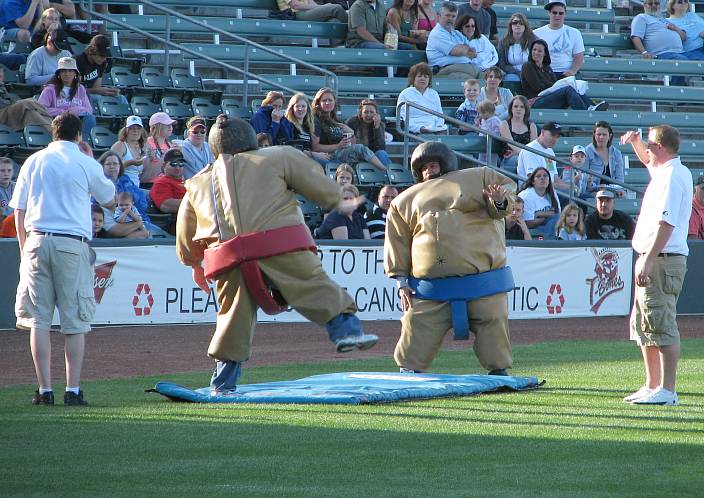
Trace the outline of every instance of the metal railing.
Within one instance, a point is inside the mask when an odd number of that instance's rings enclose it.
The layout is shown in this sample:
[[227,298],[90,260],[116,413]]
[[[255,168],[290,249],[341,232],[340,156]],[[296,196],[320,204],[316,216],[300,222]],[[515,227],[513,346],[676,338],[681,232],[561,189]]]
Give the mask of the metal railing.
[[[120,21],[109,15],[105,15],[93,9],[93,0],[81,0],[80,5],[89,14],[88,27],[90,33],[92,17],[95,17],[109,23],[138,34],[165,45],[165,72],[169,73],[170,46],[192,56],[197,60],[205,60],[215,65],[235,72],[245,77],[243,87],[243,108],[247,108],[249,104],[248,87],[250,78],[290,93],[298,93],[295,89],[261,77],[249,71],[250,63],[249,58],[250,48],[255,48],[279,57],[287,61],[307,68],[322,74],[326,79],[326,86],[332,89],[337,97],[338,79],[334,72],[272,49],[243,37],[210,25],[169,8],[158,4],[150,0],[123,0],[120,4],[139,5],[145,5],[166,14],[166,27],[165,38],[153,34]],[[171,40],[171,20],[172,16],[241,43],[246,46],[242,69],[185,47]]]
[[[456,126],[462,130],[475,132],[486,137],[486,162],[467,154],[454,152],[460,157],[471,162],[493,169],[513,179],[520,186],[527,178],[492,164],[491,159],[493,139],[554,161],[559,164],[609,182],[611,184],[617,185],[627,190],[642,194],[643,189],[625,183],[608,176],[591,172],[586,168],[574,165],[566,160],[555,157],[508,138],[487,131],[434,110],[412,102],[399,102],[396,107],[396,129],[404,135],[403,150],[403,165],[408,169],[409,138],[421,142],[434,141],[426,137],[414,134],[408,131],[406,123],[409,123],[410,109],[412,107],[432,115],[443,118],[445,122]],[[555,189],[555,195],[569,196],[569,201],[588,207],[594,207],[591,203],[574,196],[574,175],[570,174],[569,193]],[[401,109],[405,105],[403,118],[401,120]]]

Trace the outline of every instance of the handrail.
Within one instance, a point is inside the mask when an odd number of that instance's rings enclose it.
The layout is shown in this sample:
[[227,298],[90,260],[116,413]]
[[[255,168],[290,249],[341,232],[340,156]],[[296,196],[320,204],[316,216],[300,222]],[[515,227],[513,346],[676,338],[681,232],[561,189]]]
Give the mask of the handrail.
[[[482,161],[462,153],[454,152],[463,158],[495,170],[517,181],[524,181],[528,179],[489,163],[492,151],[492,138],[505,143],[555,161],[558,163],[610,182],[631,191],[643,194],[643,189],[625,183],[604,175],[590,172],[587,168],[577,166],[565,160],[542,152],[510,139],[492,133],[452,117],[412,102],[405,101],[397,103],[396,110],[396,129],[404,135],[403,165],[408,168],[408,138],[423,142],[430,141],[408,131],[405,124],[409,122],[410,106],[430,114],[439,117],[461,129],[475,132],[486,137],[486,155],[487,161]],[[571,174],[570,183],[569,200],[588,207],[594,207],[589,203],[580,198],[574,198],[574,178]],[[400,108],[405,105],[405,119],[400,119]],[[564,192],[556,190],[556,196],[559,192],[564,196]]]
[[[88,23],[89,28],[93,16],[162,43],[169,47],[178,49],[197,58],[202,59],[245,76],[245,82],[243,86],[243,107],[248,107],[248,77],[288,92],[297,93],[297,90],[261,77],[249,71],[249,46],[253,47],[280,57],[285,60],[318,72],[323,74],[326,79],[326,85],[332,89],[337,97],[338,82],[336,73],[329,70],[283,53],[278,52],[270,48],[219,28],[214,27],[164,6],[158,4],[150,0],[123,0],[122,4],[143,4],[162,12],[166,13],[166,38],[160,37],[98,12],[93,9],[93,0],[81,0],[81,7],[85,9],[87,1],[89,18]],[[248,47],[245,51],[244,68],[239,68],[184,47],[170,40],[170,32],[171,20],[169,16],[173,16],[234,40],[240,42]],[[165,56],[166,60],[165,64],[167,73],[169,68],[169,50],[165,49]]]

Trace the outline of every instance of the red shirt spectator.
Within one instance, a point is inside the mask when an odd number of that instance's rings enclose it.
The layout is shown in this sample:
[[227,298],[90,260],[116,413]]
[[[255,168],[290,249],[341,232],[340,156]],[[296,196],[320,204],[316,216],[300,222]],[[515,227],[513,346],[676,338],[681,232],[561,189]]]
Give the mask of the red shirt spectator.
[[162,174],[155,178],[150,193],[150,197],[157,208],[164,213],[177,213],[182,199],[185,195],[186,191],[182,174],[183,172],[184,159],[180,149],[170,149],[164,156],[164,160],[162,168]]
[[689,224],[688,237],[692,239],[704,239],[704,175],[700,175],[695,183],[692,211]]

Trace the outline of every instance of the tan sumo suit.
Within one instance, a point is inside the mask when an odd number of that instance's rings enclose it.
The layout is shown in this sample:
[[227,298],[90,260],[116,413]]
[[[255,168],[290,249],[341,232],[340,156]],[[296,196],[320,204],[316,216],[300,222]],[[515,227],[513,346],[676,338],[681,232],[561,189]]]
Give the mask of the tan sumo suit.
[[[483,167],[456,171],[456,158],[451,150],[439,142],[428,142],[419,146],[413,154],[412,167],[414,174],[422,182],[406,190],[393,201],[388,212],[384,255],[385,273],[392,278],[413,277],[427,279],[469,275],[501,268],[506,265],[505,235],[503,218],[511,212],[515,194],[515,183],[509,178],[489,168]],[[395,360],[401,368],[423,372],[429,368],[452,324],[449,302],[412,298],[412,307],[403,314],[401,336],[395,350]],[[468,302],[469,328],[475,334],[474,351],[482,366],[489,371],[508,368],[512,365],[511,347],[509,342],[507,297],[505,292]],[[483,189],[490,185],[500,185],[510,192],[506,197],[506,203],[500,211],[483,193]],[[430,160],[440,161],[441,176],[423,182],[419,169]]]
[[[295,192],[323,207],[333,207],[340,201],[340,188],[324,175],[319,165],[293,147],[272,147],[233,155],[221,154],[214,163],[186,182],[187,193],[179,209],[176,246],[179,259],[186,265],[201,264],[204,249],[218,244],[219,236],[216,218],[223,241],[238,235],[300,224],[304,221]],[[352,298],[326,275],[317,254],[306,250],[258,260],[261,271],[281,293],[290,306],[315,323],[323,325],[341,313],[354,313],[356,308]],[[219,308],[216,329],[208,350],[209,356],[221,361],[245,361],[249,358],[258,307],[247,290],[239,268],[233,268],[216,277]],[[211,192],[212,186],[217,208],[217,218]]]

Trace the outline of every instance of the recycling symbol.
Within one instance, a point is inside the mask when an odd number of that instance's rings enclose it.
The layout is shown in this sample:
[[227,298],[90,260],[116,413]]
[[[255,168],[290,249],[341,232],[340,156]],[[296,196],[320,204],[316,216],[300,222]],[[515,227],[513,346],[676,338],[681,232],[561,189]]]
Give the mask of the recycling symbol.
[[[136,286],[136,293],[132,301],[133,308],[136,316],[145,316],[150,314],[154,303],[154,299],[151,293],[149,284],[141,283]],[[146,301],[145,306],[140,306],[140,300],[142,304]],[[143,300],[142,296],[145,296]]]
[[565,299],[563,294],[561,288],[560,284],[551,284],[546,300],[546,304],[549,314],[559,314],[561,313],[565,303]]

